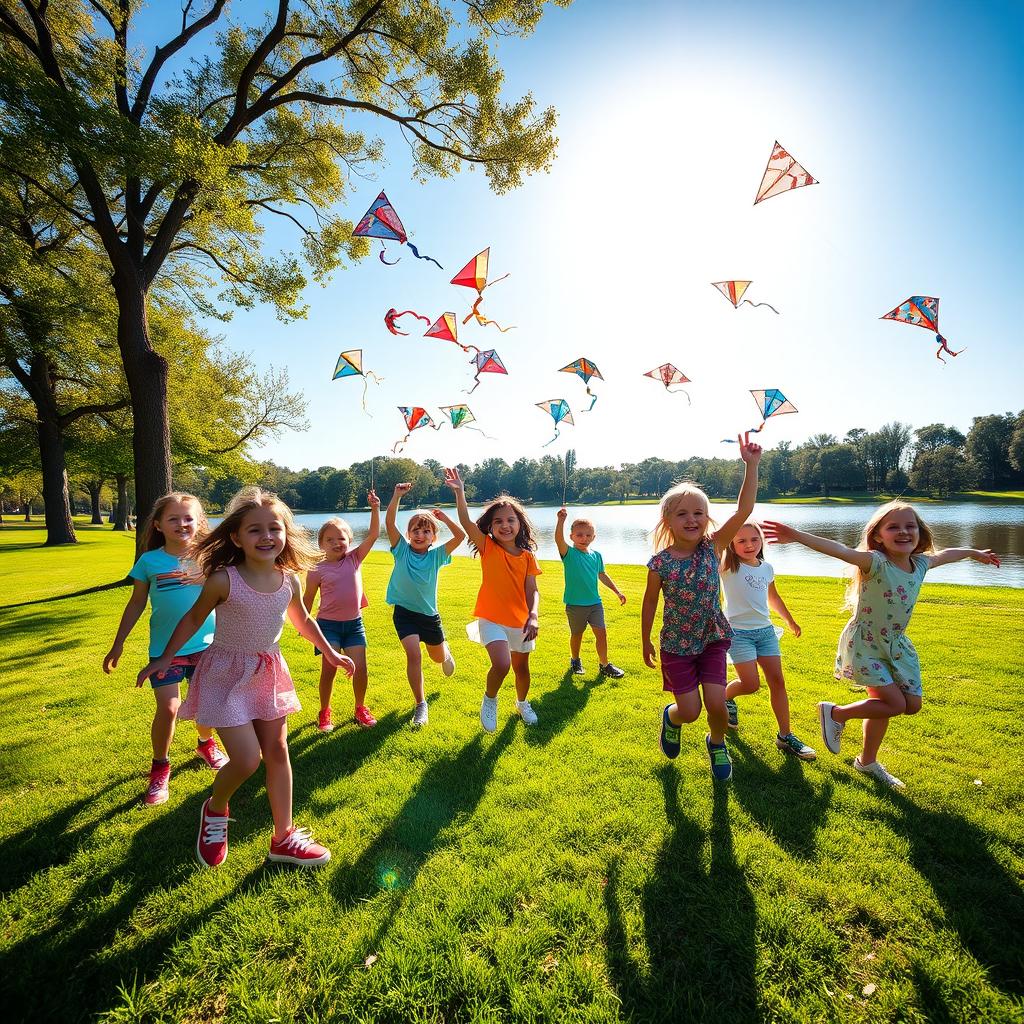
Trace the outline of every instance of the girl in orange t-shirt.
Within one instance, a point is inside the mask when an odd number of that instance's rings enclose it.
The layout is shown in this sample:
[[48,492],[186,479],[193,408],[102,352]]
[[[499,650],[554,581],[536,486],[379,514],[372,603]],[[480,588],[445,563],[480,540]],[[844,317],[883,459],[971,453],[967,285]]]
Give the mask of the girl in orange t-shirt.
[[469,638],[485,646],[491,663],[480,713],[481,724],[488,733],[497,729],[497,694],[510,669],[514,672],[516,692],[515,709],[526,725],[536,724],[537,717],[528,700],[530,684],[529,656],[538,634],[539,593],[536,578],[541,572],[533,552],[537,547],[533,527],[519,502],[506,495],[490,502],[475,522],[471,519],[464,494],[464,485],[456,469],[445,469],[445,482],[455,493],[459,520],[481,561],[483,579],[474,610],[475,620],[466,627]]

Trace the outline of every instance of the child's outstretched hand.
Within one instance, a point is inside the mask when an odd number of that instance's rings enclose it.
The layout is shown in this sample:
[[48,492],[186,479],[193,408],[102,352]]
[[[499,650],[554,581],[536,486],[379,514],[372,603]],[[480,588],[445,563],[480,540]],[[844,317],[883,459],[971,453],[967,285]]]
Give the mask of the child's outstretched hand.
[[799,638],[802,632],[801,627],[794,620],[790,619],[785,623],[788,629],[795,638]]
[[323,658],[334,667],[342,669],[349,677],[353,677],[355,666],[352,659],[335,651],[334,649],[329,646],[322,651]]
[[568,513],[566,507],[561,507],[556,514],[556,519],[563,524],[567,517]]
[[762,528],[766,538],[770,543],[779,544],[791,543],[796,541],[797,530],[784,524],[773,521],[763,521]]
[[457,492],[464,490],[464,483],[461,478],[457,468],[445,468],[444,473],[444,483],[454,491]]
[[539,621],[536,614],[531,614],[528,618],[523,630],[523,638],[527,641],[536,639],[539,632]]
[[645,638],[643,642],[643,658],[646,666],[653,669],[657,667],[657,654],[653,644],[649,638]]
[[375,510],[379,510],[381,502],[374,489],[370,489],[367,494],[367,499],[369,507]]
[[412,482],[401,482],[395,484],[394,493],[396,496],[401,497],[408,493],[412,488]]
[[114,645],[106,655],[103,662],[103,669],[106,674],[110,674],[112,670],[116,668],[120,657],[123,652],[123,647],[120,645]]
[[969,557],[984,564],[992,565],[998,568],[1001,566],[999,557],[991,549],[975,549]]
[[153,674],[166,672],[170,667],[172,658],[161,658],[152,659],[139,673],[136,680],[136,688],[141,688],[149,678]]
[[755,465],[759,462],[762,452],[762,448],[758,443],[749,441],[749,431],[742,435],[738,435],[737,440],[740,450],[740,457],[745,464],[751,465]]

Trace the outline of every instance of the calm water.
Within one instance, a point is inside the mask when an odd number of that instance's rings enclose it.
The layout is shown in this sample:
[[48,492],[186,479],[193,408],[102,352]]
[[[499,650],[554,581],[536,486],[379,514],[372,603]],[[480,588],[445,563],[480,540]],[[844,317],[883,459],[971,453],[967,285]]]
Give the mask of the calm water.
[[[933,531],[937,547],[991,548],[999,554],[1003,566],[998,570],[969,560],[936,569],[928,579],[974,585],[998,584],[1024,588],[1024,505],[990,505],[965,503],[924,505],[920,512]],[[657,505],[572,506],[569,515],[591,518],[598,534],[594,546],[609,564],[645,563],[652,553],[648,535],[657,519]],[[878,506],[870,505],[810,506],[758,504],[754,517],[780,520],[794,527],[854,546],[863,527]],[[845,564],[798,545],[770,547],[769,559],[780,574],[834,576],[844,575]],[[540,558],[557,559],[553,535],[557,506],[533,506],[529,513],[539,533]],[[354,512],[344,515],[358,536],[369,524],[369,512]],[[298,515],[299,522],[314,531],[330,514],[320,513]],[[728,504],[713,504],[712,515],[721,523],[732,511]],[[384,534],[375,549],[388,550]],[[409,513],[399,514],[399,526],[402,530]],[[459,554],[467,553],[464,545]]]

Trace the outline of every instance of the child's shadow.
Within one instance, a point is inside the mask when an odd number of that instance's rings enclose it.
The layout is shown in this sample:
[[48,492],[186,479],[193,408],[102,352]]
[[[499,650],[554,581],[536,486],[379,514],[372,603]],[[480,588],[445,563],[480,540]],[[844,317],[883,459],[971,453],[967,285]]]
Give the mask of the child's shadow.
[[527,728],[524,733],[525,741],[532,746],[545,746],[575,720],[585,707],[595,686],[605,679],[601,675],[593,680],[586,680],[567,670],[556,688],[545,692],[538,700],[531,702],[538,718],[538,725]]
[[734,733],[729,738],[735,761],[732,785],[737,798],[744,810],[754,818],[760,827],[791,855],[803,859],[812,858],[816,851],[816,836],[826,820],[832,799],[833,783],[826,778],[816,786],[805,773],[815,771],[814,762],[802,762],[792,755],[779,751],[780,764],[777,769],[757,755],[741,736]]
[[[733,851],[727,786],[715,785],[710,836],[678,809],[679,777],[673,764],[659,769],[670,828],[640,896],[647,961],[632,952],[622,906],[622,871],[618,861],[611,863],[604,898],[609,922],[606,938],[609,972],[628,1021],[661,1024],[666,1021],[726,1020],[738,1022],[758,1020],[755,949],[756,910],[754,900]],[[706,874],[701,869],[706,841],[710,841],[710,866]]]

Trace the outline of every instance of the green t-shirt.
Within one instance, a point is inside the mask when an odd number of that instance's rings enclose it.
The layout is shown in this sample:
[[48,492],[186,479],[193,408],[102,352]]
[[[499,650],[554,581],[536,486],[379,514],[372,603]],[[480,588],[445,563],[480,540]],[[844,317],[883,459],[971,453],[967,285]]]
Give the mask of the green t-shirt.
[[[197,600],[201,592],[201,585],[183,584],[177,575],[181,568],[178,558],[159,548],[142,553],[129,574],[130,578],[148,583],[151,608],[149,657],[162,656],[176,626]],[[202,652],[212,643],[215,629],[215,616],[212,611],[202,626],[175,655],[184,656]]]
[[563,600],[566,605],[591,605],[601,603],[598,587],[598,577],[604,570],[603,557],[596,551],[582,551],[571,544],[562,558],[565,582]]

